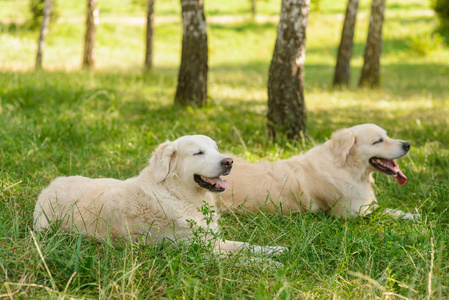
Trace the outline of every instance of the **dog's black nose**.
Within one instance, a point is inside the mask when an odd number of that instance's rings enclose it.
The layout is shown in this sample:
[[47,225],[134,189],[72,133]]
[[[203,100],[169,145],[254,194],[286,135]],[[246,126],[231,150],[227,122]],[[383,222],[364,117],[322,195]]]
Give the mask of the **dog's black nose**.
[[403,142],[402,144],[404,151],[409,151],[410,147],[410,143],[408,142]]
[[221,164],[227,168],[231,168],[233,164],[233,160],[230,158],[224,158],[221,163]]

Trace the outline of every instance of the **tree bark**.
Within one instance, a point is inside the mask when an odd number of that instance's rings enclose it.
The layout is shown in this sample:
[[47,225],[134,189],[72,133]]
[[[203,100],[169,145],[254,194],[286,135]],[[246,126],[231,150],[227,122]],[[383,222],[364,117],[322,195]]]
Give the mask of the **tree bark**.
[[350,79],[350,61],[352,56],[353,50],[353,42],[358,6],[358,0],[348,0],[344,23],[342,31],[341,40],[338,51],[337,60],[333,81],[333,86],[348,86]]
[[207,103],[207,86],[208,64],[208,52],[207,39],[206,22],[203,7],[203,0],[181,0],[182,12],[183,33],[181,63],[179,71],[177,88],[175,98],[175,102],[184,106],[190,105],[199,107]]
[[251,11],[253,18],[256,16],[256,0],[251,0]]
[[95,35],[96,27],[98,23],[98,11],[96,8],[96,0],[87,0],[87,7],[86,26],[85,39],[83,59],[83,68],[89,69],[94,67],[95,61],[94,51],[95,39]]
[[51,10],[51,0],[45,0],[44,2],[43,15],[40,31],[38,43],[37,55],[36,56],[36,63],[35,68],[37,69],[41,69],[42,67],[42,62],[43,52],[45,45],[45,39],[48,32],[49,22],[50,22]]
[[146,43],[145,64],[145,68],[148,70],[152,68],[153,64],[153,34],[154,28],[153,30],[154,14],[154,4],[155,0],[148,0],[147,18],[146,37]]
[[372,3],[368,34],[364,55],[364,63],[359,82],[359,86],[377,87],[380,83],[380,59],[382,44],[382,29],[384,17],[385,4],[385,0],[373,0]]
[[304,135],[306,128],[306,108],[303,90],[304,82],[304,71],[306,32],[310,0],[282,0],[282,4],[279,24],[277,30],[277,37],[272,60],[270,65],[268,83],[268,103],[267,124],[271,139],[275,140],[277,132],[284,132],[289,139],[299,138]]

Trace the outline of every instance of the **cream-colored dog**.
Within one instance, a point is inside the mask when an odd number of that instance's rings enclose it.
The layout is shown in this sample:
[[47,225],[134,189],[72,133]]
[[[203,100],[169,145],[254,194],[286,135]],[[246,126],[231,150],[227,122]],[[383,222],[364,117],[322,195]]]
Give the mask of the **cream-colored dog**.
[[[59,220],[63,229],[67,230],[80,231],[84,234],[105,239],[109,236],[114,240],[124,238],[129,241],[151,243],[167,238],[172,240],[181,239],[188,241],[192,234],[192,229],[203,228],[205,232],[217,232],[219,215],[215,212],[208,220],[199,210],[205,203],[216,208],[216,198],[212,193],[224,192],[228,183],[218,176],[230,174],[233,163],[232,159],[219,153],[215,142],[207,136],[195,135],[182,137],[172,142],[167,141],[159,146],[154,152],[147,167],[138,176],[123,181],[109,178],[93,179],[80,176],[62,177],[57,178],[45,189],[41,193],[36,204],[34,215],[34,228],[37,230],[48,227],[52,221]],[[284,250],[284,247],[268,247],[252,246],[244,242],[224,241],[217,239],[214,245],[215,250],[225,252],[248,248],[256,252],[270,253]],[[206,235],[206,239],[210,239],[212,235]]]
[[[406,183],[407,178],[401,171],[395,160],[407,154],[411,144],[405,141],[392,139],[387,136],[386,131],[374,124],[363,124],[334,132],[330,141],[313,148],[302,155],[294,156],[288,159],[272,162],[264,162],[252,164],[238,158],[234,158],[234,171],[228,178],[230,186],[226,192],[220,195],[222,202],[222,210],[226,211],[242,206],[252,211],[263,206],[273,210],[277,207],[284,211],[315,212],[322,210],[331,215],[342,217],[362,215],[371,212],[376,206],[376,200],[372,186],[373,181],[372,172],[377,171],[394,177],[400,186]],[[411,218],[415,215],[397,210],[389,209],[387,213],[407,218]]]

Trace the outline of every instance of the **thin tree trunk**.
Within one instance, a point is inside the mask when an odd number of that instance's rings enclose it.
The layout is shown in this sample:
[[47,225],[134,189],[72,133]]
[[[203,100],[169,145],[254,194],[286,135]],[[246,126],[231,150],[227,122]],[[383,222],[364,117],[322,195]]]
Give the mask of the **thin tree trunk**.
[[45,45],[45,39],[48,32],[49,22],[50,22],[51,10],[51,0],[45,0],[44,2],[43,15],[40,31],[38,43],[38,48],[36,58],[36,63],[35,68],[37,69],[41,69],[42,67],[42,62],[43,52]]
[[257,16],[256,15],[256,0],[251,0],[251,12],[253,17]]
[[96,8],[96,0],[87,0],[87,10],[86,23],[85,42],[84,47],[83,64],[83,68],[93,68],[95,63],[94,49],[95,41],[95,36],[96,26],[98,23],[98,11]]
[[358,6],[358,0],[348,0],[344,23],[342,31],[341,40],[338,51],[337,60],[334,76],[333,82],[333,86],[348,86],[350,79],[350,61],[352,56],[353,50],[353,42]]
[[207,41],[206,22],[203,7],[203,0],[181,0],[183,29],[182,49],[181,62],[178,79],[178,83],[175,98],[175,102],[184,106],[190,105],[199,107],[207,103],[207,86],[208,64],[208,50]]
[[155,0],[148,0],[147,18],[146,37],[146,46],[145,63],[145,67],[147,70],[152,68],[153,64],[153,34],[154,28],[153,30],[154,14],[154,4]]
[[380,59],[382,44],[382,29],[384,17],[385,4],[385,0],[373,0],[372,3],[370,20],[367,41],[364,54],[364,63],[359,82],[359,86],[366,86],[375,87],[379,86],[380,79]]
[[283,0],[282,4],[279,24],[277,30],[277,37],[274,51],[269,71],[268,88],[268,111],[267,115],[268,121],[267,125],[272,141],[276,138],[277,131],[285,133],[287,137],[292,139],[301,137],[305,133],[306,127],[306,108],[303,90],[304,82],[304,71],[306,32],[310,0]]

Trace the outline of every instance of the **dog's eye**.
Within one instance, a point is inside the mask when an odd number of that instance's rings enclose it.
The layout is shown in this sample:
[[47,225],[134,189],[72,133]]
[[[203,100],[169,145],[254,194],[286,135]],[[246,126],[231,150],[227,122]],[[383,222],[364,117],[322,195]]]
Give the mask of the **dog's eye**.
[[384,141],[383,137],[382,139],[381,137],[380,139],[373,143],[373,145],[377,144],[385,142]]
[[194,152],[194,156],[198,155],[202,155],[205,153],[203,151],[199,151],[195,153]]

